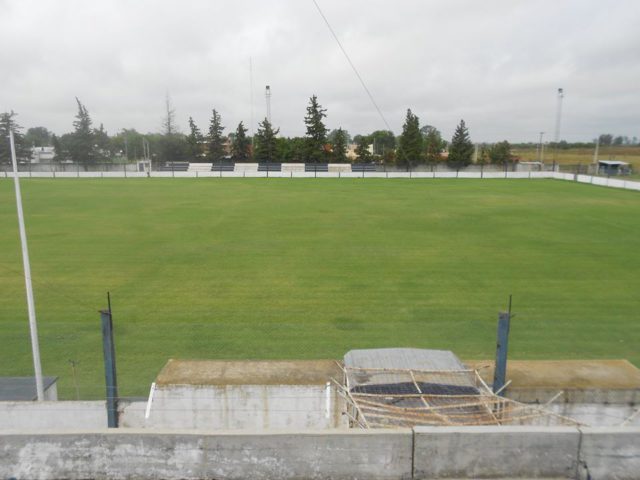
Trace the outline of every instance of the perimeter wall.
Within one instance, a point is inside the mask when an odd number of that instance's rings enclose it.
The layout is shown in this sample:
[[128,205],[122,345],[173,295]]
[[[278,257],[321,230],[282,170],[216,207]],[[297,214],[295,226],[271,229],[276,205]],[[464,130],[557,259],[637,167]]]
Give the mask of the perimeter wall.
[[261,479],[362,479],[499,478],[637,479],[640,471],[640,428],[603,429],[567,427],[506,427],[418,427],[410,429],[238,432],[177,431],[118,429],[68,432],[15,430],[0,432],[0,477],[20,479],[75,479],[98,478],[123,479]]

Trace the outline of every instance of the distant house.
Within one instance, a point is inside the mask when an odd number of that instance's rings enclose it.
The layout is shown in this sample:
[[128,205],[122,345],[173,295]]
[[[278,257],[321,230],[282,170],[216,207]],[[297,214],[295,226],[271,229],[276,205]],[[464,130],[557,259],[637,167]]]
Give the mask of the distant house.
[[617,175],[628,175],[631,173],[632,169],[630,164],[626,162],[613,160],[598,160],[598,173],[602,175],[612,176]]
[[31,147],[31,163],[49,163],[53,161],[55,154],[54,147],[48,146],[44,146],[40,147]]

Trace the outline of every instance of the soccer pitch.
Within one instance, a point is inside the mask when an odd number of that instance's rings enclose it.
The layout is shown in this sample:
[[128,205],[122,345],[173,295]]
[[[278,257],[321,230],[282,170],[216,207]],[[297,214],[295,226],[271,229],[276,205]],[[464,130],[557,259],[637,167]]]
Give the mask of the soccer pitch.
[[[120,391],[123,396],[145,395],[152,380],[168,358],[264,359],[340,358],[348,349],[397,346],[450,349],[463,358],[493,358],[498,310],[505,309],[509,293],[515,297],[510,342],[510,359],[626,358],[640,366],[640,193],[551,180],[213,179],[22,179],[44,374],[59,376],[61,398],[76,397],[70,360],[76,363],[76,379],[82,399],[105,396],[99,311],[106,306],[106,291],[112,294]],[[15,203],[12,180],[0,179],[0,337],[2,344],[0,375],[33,375]]]

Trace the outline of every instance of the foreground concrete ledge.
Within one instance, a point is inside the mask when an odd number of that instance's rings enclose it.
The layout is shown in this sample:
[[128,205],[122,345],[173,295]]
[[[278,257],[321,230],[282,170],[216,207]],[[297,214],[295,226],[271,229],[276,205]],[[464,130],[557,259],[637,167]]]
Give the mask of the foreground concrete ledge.
[[598,428],[581,427],[582,436],[579,455],[580,465],[580,478],[585,479],[590,477],[596,479],[603,478],[615,480],[637,480],[640,476],[640,427]]
[[401,480],[410,479],[412,475],[413,435],[412,429],[375,431],[357,430],[290,431],[266,432],[228,431],[222,432],[110,429],[110,430],[63,432],[7,432],[0,435],[0,478],[33,479],[71,479],[101,478],[120,479],[193,479],[214,478],[218,480],[325,479],[339,480],[344,479]]
[[134,435],[169,435],[218,436],[289,436],[293,435],[302,437],[325,436],[346,436],[397,435],[412,435],[414,429],[408,428],[356,429],[345,428],[308,430],[294,429],[249,430],[245,429],[216,430],[194,429],[165,429],[143,428],[111,428],[69,429],[40,429],[12,429],[0,431],[0,438],[8,436],[31,436],[36,437],[44,435]]
[[506,426],[477,427],[415,427],[414,432],[414,479],[456,478],[575,478],[578,465],[578,453],[580,442],[580,431],[574,427]]

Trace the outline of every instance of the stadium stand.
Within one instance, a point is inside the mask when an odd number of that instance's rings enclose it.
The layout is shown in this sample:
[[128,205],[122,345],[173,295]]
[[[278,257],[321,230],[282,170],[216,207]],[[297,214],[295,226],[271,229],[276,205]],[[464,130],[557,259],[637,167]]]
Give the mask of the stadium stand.
[[160,167],[160,171],[165,171],[184,172],[188,171],[189,167],[189,162],[167,162],[162,166]]

